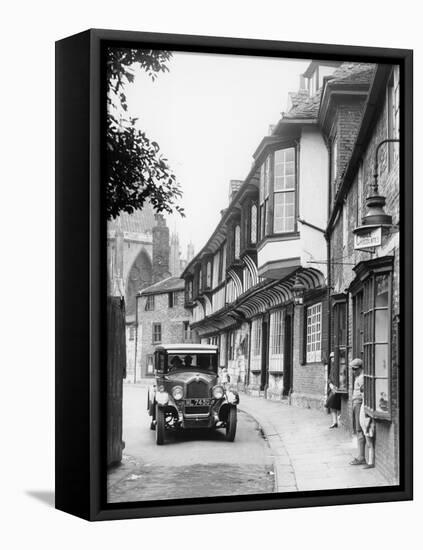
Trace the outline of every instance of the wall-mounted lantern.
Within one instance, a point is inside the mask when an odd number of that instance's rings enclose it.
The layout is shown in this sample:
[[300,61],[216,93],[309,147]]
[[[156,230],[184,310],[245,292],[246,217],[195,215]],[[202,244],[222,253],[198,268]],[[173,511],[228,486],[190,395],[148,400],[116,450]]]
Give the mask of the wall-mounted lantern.
[[392,228],[392,217],[383,210],[386,203],[385,197],[379,194],[378,185],[379,170],[378,161],[378,154],[381,147],[387,143],[399,142],[399,139],[385,139],[379,143],[375,151],[374,170],[374,181],[370,188],[369,193],[366,199],[367,213],[362,219],[362,225],[353,230],[355,235],[354,244],[354,249],[363,249],[370,248],[382,245],[382,230]]
[[299,280],[298,275],[297,273],[295,279],[293,286],[292,287],[292,291],[294,298],[294,305],[302,305],[303,303],[304,294],[306,289],[305,285]]

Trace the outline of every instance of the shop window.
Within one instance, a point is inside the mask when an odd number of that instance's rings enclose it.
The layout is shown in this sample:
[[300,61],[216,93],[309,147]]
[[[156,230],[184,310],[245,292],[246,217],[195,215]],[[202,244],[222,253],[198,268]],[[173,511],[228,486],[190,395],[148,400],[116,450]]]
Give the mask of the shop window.
[[156,344],[161,343],[162,339],[162,330],[161,323],[153,323],[152,332],[152,338],[153,344]]
[[354,323],[353,332],[354,341],[352,346],[356,357],[362,358],[364,370],[364,403],[367,412],[373,416],[383,418],[390,418],[391,371],[390,366],[391,300],[391,271],[371,273],[364,279],[359,290],[355,292],[353,299],[353,319]]
[[278,371],[283,372],[283,360],[284,358],[283,353],[284,349],[283,334],[283,318],[284,310],[278,310],[271,313],[270,318],[270,340],[269,352],[270,350],[269,359],[269,371]]
[[321,361],[322,323],[321,324],[322,310],[322,304],[318,303],[306,308],[306,362],[309,363],[317,362]]
[[153,295],[148,295],[147,298],[145,308],[146,311],[154,311],[155,307],[155,296]]
[[348,391],[348,374],[347,351],[347,305],[345,296],[341,296],[334,305],[333,310],[333,343],[334,359],[332,376],[339,391],[346,392]]

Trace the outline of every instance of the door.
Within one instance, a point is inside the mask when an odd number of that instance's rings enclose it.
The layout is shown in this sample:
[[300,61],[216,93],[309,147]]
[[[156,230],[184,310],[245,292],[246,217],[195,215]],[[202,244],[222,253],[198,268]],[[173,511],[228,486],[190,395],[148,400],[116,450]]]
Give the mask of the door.
[[283,386],[283,395],[286,396],[292,388],[293,376],[293,310],[287,310],[285,314],[284,331],[284,363]]
[[263,391],[267,389],[268,383],[268,359],[269,337],[269,323],[268,316],[263,318],[262,325],[262,346],[261,369],[261,379],[260,390]]

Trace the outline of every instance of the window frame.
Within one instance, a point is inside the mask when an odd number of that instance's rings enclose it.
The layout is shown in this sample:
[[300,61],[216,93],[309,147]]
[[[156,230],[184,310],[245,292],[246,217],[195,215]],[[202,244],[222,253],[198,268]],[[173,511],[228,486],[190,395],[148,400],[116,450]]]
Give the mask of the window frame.
[[[259,192],[259,197],[257,205],[257,212],[258,216],[257,225],[257,240],[256,245],[268,237],[273,236],[289,236],[298,232],[298,225],[297,221],[298,211],[298,180],[299,176],[298,163],[298,143],[295,141],[275,144],[272,148],[268,150],[260,165]],[[285,195],[289,193],[294,193],[294,224],[292,230],[284,231],[275,231],[275,199],[276,195]],[[294,170],[293,174],[285,174],[285,176],[293,175],[294,183],[294,188],[275,190],[275,160],[277,152],[289,150],[293,150],[294,156],[293,160],[288,162],[293,162]],[[268,165],[268,172],[265,170]],[[268,176],[266,180],[266,173]]]
[[[305,351],[304,355],[305,360],[305,364],[309,364],[320,363],[322,359],[323,326],[322,320],[323,318],[323,301],[319,301],[311,304],[307,304],[304,308],[305,334],[305,343],[304,341]],[[312,321],[310,324],[311,329],[315,324],[320,324],[319,330],[318,332],[320,336],[319,343],[319,350],[309,350],[309,344],[312,345],[318,341],[311,338],[317,331],[309,331],[309,325],[308,321],[309,317],[309,311],[311,312],[311,316],[313,315],[312,310],[319,306],[319,313],[320,319],[314,323]],[[315,353],[313,357],[311,357],[311,353]],[[311,339],[309,343],[309,335]],[[316,356],[316,351],[318,353]]]
[[[338,393],[347,394],[349,389],[348,348],[349,350],[349,312],[347,294],[332,295],[332,312],[333,334],[333,344],[332,349],[334,354],[333,369],[330,373],[333,381],[337,388]],[[340,376],[341,374],[340,361],[343,355],[344,359],[344,367],[345,383],[341,385]],[[340,327],[342,319],[344,322],[343,328]],[[342,310],[344,310],[342,315]]]
[[283,373],[284,369],[284,354],[285,336],[284,332],[285,328],[285,308],[278,308],[270,312],[269,323],[269,372],[279,373]]
[[[273,152],[273,176],[272,181],[273,185],[272,194],[273,192],[272,227],[272,235],[285,234],[290,234],[295,232],[297,228],[297,222],[296,218],[297,208],[297,162],[296,147],[286,147],[275,149]],[[292,229],[278,231],[275,229],[276,219],[284,219],[286,224],[287,216],[283,217],[276,217],[276,199],[278,196],[282,197],[286,197],[290,194],[293,194],[294,199],[293,204],[293,225]],[[290,150],[293,150],[293,160],[291,161],[284,160],[284,162],[277,163],[284,166],[284,172],[288,163],[292,163],[294,168],[293,174],[288,174],[284,173],[283,177],[286,178],[293,175],[293,186],[288,188],[280,189],[276,189],[276,180],[278,176],[276,174],[276,168],[277,164],[276,159],[277,153],[283,151],[285,157],[285,153]],[[284,206],[286,209],[286,204]]]
[[[162,330],[162,324],[160,323],[156,323],[156,322],[152,324],[152,342],[154,345],[159,344],[162,342],[162,335],[163,337]],[[158,331],[160,338],[158,339],[156,339],[156,333],[157,329],[159,329]]]
[[[351,291],[353,306],[353,346],[354,356],[363,360],[364,388],[364,407],[367,414],[374,418],[390,421],[392,420],[392,341],[393,305],[392,301],[393,289],[393,258],[388,256],[365,262],[361,262],[355,269],[359,281],[353,281]],[[387,380],[388,404],[386,412],[376,408],[376,380]],[[387,310],[387,337],[385,342],[376,340],[376,330],[375,325],[376,311]],[[376,306],[376,279],[383,276],[388,276],[387,307]],[[375,358],[376,346],[387,346],[387,376],[377,376]]]
[[154,311],[155,309],[155,296],[154,294],[152,295],[147,295],[146,300],[145,307],[145,311]]

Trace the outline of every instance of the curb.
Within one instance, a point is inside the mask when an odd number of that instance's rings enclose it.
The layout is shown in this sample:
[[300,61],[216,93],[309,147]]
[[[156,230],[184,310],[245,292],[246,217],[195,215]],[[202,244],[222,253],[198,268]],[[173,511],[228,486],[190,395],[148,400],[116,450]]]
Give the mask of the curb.
[[[251,412],[240,407],[238,409],[253,418],[258,425],[269,448],[272,454],[275,478],[274,487],[276,493],[291,492],[298,491],[294,468],[288,453],[287,452],[281,436],[270,422],[266,421],[264,422]],[[291,477],[291,483],[287,483],[286,477]]]

